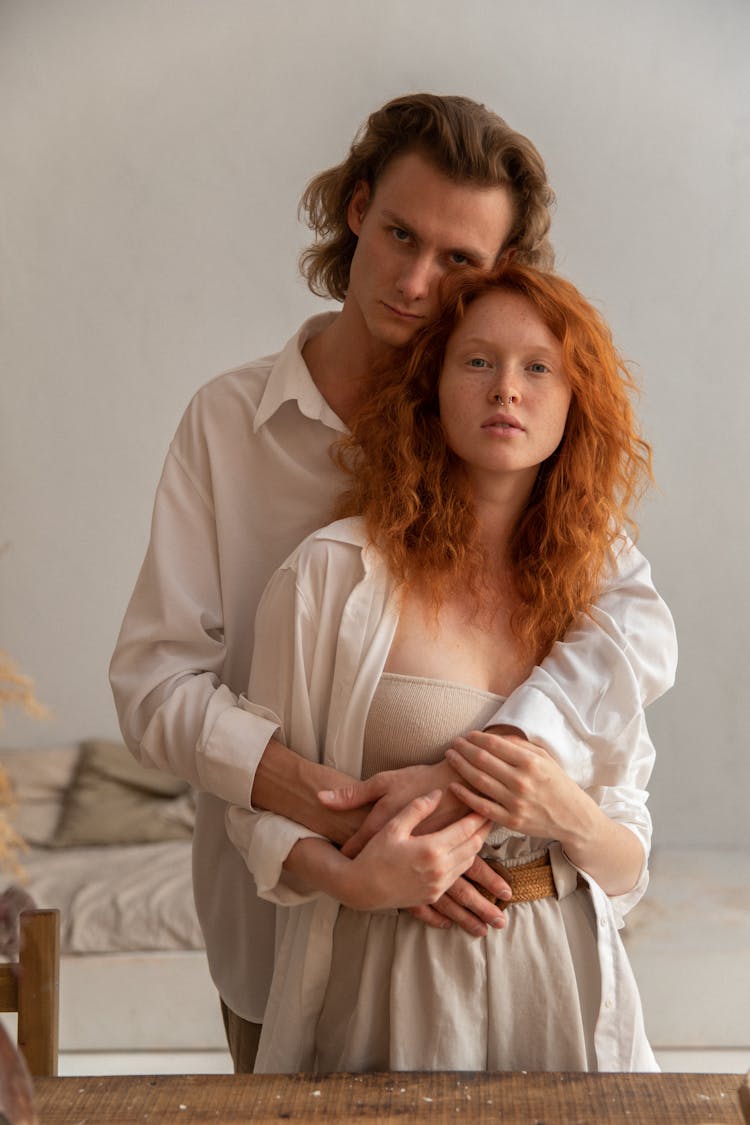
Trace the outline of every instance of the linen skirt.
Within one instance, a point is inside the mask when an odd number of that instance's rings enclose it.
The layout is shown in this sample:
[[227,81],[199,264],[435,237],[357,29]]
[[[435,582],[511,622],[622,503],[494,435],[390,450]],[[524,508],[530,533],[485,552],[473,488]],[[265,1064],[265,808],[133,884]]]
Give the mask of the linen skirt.
[[[316,1033],[317,1068],[320,1073],[395,1070],[514,1070],[595,1071],[594,1033],[600,1005],[600,988],[596,922],[588,888],[579,884],[576,871],[558,851],[552,858],[557,897],[510,905],[505,912],[506,926],[479,939],[454,926],[446,930],[429,927],[403,910],[368,913],[341,908],[335,929],[330,977]],[[529,861],[544,852],[523,853],[518,847],[511,864]]]

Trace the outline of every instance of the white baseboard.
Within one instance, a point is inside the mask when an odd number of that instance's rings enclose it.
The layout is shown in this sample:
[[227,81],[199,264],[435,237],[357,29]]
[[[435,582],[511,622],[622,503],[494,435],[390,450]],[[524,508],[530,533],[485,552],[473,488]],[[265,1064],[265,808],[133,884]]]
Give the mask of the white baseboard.
[[138,1075],[151,1074],[217,1074],[233,1072],[232,1061],[228,1051],[193,1051],[173,1052],[157,1051],[135,1052],[60,1052],[57,1070],[60,1076]]

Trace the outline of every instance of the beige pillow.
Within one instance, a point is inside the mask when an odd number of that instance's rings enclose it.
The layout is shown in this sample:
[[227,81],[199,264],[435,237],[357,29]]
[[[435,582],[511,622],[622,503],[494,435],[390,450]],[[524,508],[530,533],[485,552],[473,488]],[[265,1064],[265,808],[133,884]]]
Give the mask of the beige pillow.
[[124,745],[114,742],[94,740],[83,743],[76,772],[66,795],[57,831],[49,842],[51,847],[63,847],[146,843],[191,838],[194,821],[192,795],[186,783],[163,773],[140,766]]
[[45,845],[54,833],[59,821],[65,793],[71,783],[80,753],[78,744],[37,750],[7,750],[0,753],[0,763],[10,780],[14,795],[15,803],[9,812],[9,819],[18,833],[30,844]]

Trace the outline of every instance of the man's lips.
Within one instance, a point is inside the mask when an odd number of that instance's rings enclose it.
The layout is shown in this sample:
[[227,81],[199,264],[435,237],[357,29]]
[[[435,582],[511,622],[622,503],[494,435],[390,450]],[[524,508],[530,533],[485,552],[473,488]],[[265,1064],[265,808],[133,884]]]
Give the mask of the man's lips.
[[405,320],[420,321],[424,319],[423,314],[416,314],[400,308],[383,301],[382,303],[386,309],[395,315]]
[[495,428],[501,430],[511,430],[523,432],[524,428],[516,417],[508,414],[501,413],[497,413],[488,418],[482,425],[481,429]]

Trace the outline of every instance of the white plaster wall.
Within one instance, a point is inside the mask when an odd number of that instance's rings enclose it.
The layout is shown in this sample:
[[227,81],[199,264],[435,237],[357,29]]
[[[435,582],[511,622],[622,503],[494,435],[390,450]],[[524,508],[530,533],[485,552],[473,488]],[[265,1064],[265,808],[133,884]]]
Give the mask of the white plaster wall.
[[625,353],[639,364],[645,385],[642,412],[661,487],[643,513],[642,543],[677,620],[682,651],[678,685],[651,713],[659,757],[651,798],[659,842],[735,846],[747,843],[749,704],[745,685],[749,522],[746,494],[750,200],[750,7],[742,0],[462,0],[379,0],[273,0],[4,0],[0,5],[0,275],[2,341],[0,405],[0,545],[0,641],[34,677],[56,717],[44,726],[10,715],[0,738],[4,745],[50,744],[117,732],[105,674],[109,655],[145,547],[152,497],[169,438],[192,391],[217,372],[280,346],[302,318],[320,305],[296,276],[296,257],[307,236],[295,217],[298,196],[311,174],[341,158],[358,124],[380,103],[409,89],[466,94],[486,102],[534,140],[543,154],[559,200],[553,231],[560,268],[606,310]]

